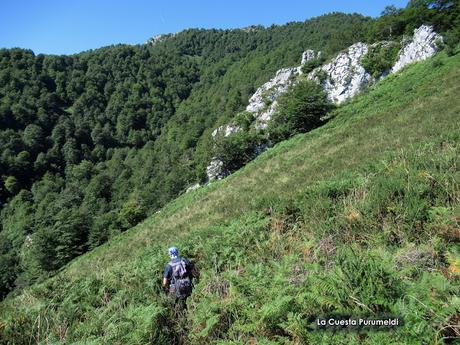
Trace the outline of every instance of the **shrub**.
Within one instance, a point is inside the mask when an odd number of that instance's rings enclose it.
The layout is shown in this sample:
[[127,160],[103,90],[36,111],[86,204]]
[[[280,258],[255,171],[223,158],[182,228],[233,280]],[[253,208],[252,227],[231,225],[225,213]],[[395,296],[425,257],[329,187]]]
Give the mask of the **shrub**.
[[16,178],[15,176],[9,176],[5,179],[4,183],[5,189],[12,194],[16,194],[19,190],[19,183]]
[[322,69],[317,69],[314,74],[314,78],[317,79],[320,84],[322,84],[328,77],[328,76],[327,72]]
[[314,70],[316,68],[320,66],[324,63],[325,59],[322,55],[318,58],[312,59],[308,61],[307,61],[303,64],[301,69],[304,74],[307,74]]
[[306,80],[302,80],[297,84],[287,93],[279,98],[279,106],[277,111],[273,116],[268,128],[270,139],[276,142],[278,142],[296,134],[309,131],[317,127],[321,124],[321,118],[332,109],[332,105],[328,100],[326,95],[320,85],[312,81]]
[[238,113],[234,119],[235,124],[239,126],[245,130],[248,131],[250,127],[254,120],[254,116],[252,113],[245,111]]
[[125,203],[121,209],[118,214],[118,220],[123,230],[124,229],[128,229],[132,227],[142,220],[146,218],[146,207],[142,199],[137,196],[138,195],[133,194],[130,199]]
[[403,286],[388,262],[383,257],[371,252],[361,251],[356,248],[351,248],[341,247],[336,259],[336,264],[334,274],[329,273],[324,277],[316,277],[311,294],[318,301],[332,310],[341,312],[345,311],[349,312],[354,311],[358,313],[374,313],[389,312],[393,303],[401,296]]
[[398,53],[400,49],[399,44],[395,42],[385,42],[387,43],[377,44],[370,47],[368,53],[362,58],[361,63],[364,68],[375,78],[379,77],[387,71],[393,66],[396,61]]
[[457,45],[460,41],[459,36],[460,38],[460,29],[455,29],[447,32],[444,36],[444,48],[448,56],[452,56],[456,54],[457,52]]
[[249,131],[239,131],[241,132],[234,133],[226,137],[222,135],[216,138],[215,144],[214,155],[223,162],[225,167],[231,172],[237,170],[251,160],[257,155],[258,147],[265,144],[266,141],[261,134]]

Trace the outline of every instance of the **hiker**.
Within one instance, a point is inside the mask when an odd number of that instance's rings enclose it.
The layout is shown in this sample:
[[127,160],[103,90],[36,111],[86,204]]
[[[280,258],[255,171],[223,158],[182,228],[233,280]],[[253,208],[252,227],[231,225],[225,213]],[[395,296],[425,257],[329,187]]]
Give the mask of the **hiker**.
[[175,298],[175,305],[179,305],[179,309],[186,309],[186,300],[190,295],[192,291],[192,283],[194,268],[192,263],[186,258],[179,257],[179,251],[177,247],[172,247],[167,250],[171,260],[165,267],[163,278],[163,287],[166,293]]

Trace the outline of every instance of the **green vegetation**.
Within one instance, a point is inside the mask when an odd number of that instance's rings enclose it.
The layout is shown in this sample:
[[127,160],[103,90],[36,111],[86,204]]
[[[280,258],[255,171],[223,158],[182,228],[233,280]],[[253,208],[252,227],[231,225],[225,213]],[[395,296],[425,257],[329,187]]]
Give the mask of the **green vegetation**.
[[330,14],[304,22],[251,30],[186,30],[153,45],[107,47],[70,56],[54,56],[34,55],[31,51],[19,49],[0,49],[0,200],[1,206],[0,261],[8,263],[0,270],[0,300],[14,287],[21,288],[51,274],[75,257],[103,243],[108,239],[126,230],[157,210],[192,184],[205,179],[205,168],[213,153],[210,134],[217,125],[226,122],[243,109],[255,89],[272,77],[276,70],[287,65],[298,65],[302,51],[308,48],[319,49],[331,55],[364,37],[364,27],[371,19],[356,15]]
[[[394,6],[387,6],[378,19],[371,24],[368,33],[369,41],[374,42],[392,40],[400,38],[404,35],[411,35],[415,29],[424,24],[433,25],[437,32],[449,33],[447,35],[458,33],[459,17],[460,9],[458,1],[454,0],[409,0],[407,5],[404,9],[399,9]],[[456,42],[458,43],[460,38],[457,35]]]
[[375,78],[376,78],[388,72],[391,68],[397,61],[398,53],[401,48],[400,44],[395,42],[383,42],[385,43],[376,44],[371,46],[367,54],[362,58],[361,63],[364,68]]
[[308,61],[307,61],[303,64],[301,69],[304,74],[308,74],[309,73],[316,68],[320,66],[325,62],[325,58],[322,55],[318,58],[314,58]]
[[253,130],[240,131],[227,137],[217,137],[214,144],[214,156],[223,162],[225,167],[231,172],[234,172],[246,164],[257,156],[257,147],[267,144],[267,139],[263,133],[257,131]]
[[279,105],[269,124],[268,130],[270,138],[275,142],[279,142],[299,133],[307,132],[319,126],[323,117],[333,108],[332,104],[328,100],[325,92],[320,85],[315,82],[306,79],[300,81],[295,85],[285,94],[279,97]]
[[[0,343],[157,344],[185,343],[196,344],[297,344],[302,343],[343,344],[395,344],[446,343],[458,334],[460,271],[459,225],[460,207],[460,104],[459,99],[460,55],[439,54],[434,59],[408,67],[403,73],[389,76],[368,91],[333,111],[331,120],[321,127],[278,144],[227,178],[181,196],[141,224],[74,260],[53,277],[3,301],[0,307]],[[177,321],[172,317],[169,302],[161,292],[161,271],[166,261],[166,248],[173,244],[181,248],[184,254],[195,261],[200,272],[200,279],[189,302],[188,312]],[[395,315],[403,319],[405,324],[395,330],[379,332],[311,331],[313,318],[334,313],[361,316]]]
[[[460,68],[458,51],[460,7],[457,1],[414,0],[404,9],[388,7],[378,19],[335,13],[298,23],[247,30],[187,30],[150,45],[108,47],[71,56],[43,56],[24,49],[0,49],[0,298],[8,297],[0,304],[0,344],[57,343],[103,344],[240,343],[283,344],[310,343],[355,344],[446,343],[459,336],[460,240],[460,155],[458,83]],[[252,115],[242,112],[250,95],[279,68],[297,64],[303,49],[322,50],[326,59],[357,41],[397,40],[422,24],[431,24],[445,36],[446,53],[390,76],[345,105],[332,110],[319,86],[303,80],[279,100],[280,106],[267,132],[273,142],[296,136],[277,145],[252,162],[255,146],[267,144],[267,133],[251,131]],[[166,248],[175,243],[196,263],[201,273],[186,314],[175,320],[160,283]],[[311,320],[331,313],[370,317],[395,314],[405,321],[399,329],[386,332],[335,332],[311,331]],[[231,177],[176,198],[192,183],[204,180],[205,165],[217,154],[234,173]],[[396,45],[375,45],[363,62],[374,75],[387,69],[395,58]],[[245,130],[213,143],[210,133],[215,127],[232,121]],[[303,68],[309,70],[320,62],[314,61]],[[323,125],[322,118],[327,112],[329,121]]]

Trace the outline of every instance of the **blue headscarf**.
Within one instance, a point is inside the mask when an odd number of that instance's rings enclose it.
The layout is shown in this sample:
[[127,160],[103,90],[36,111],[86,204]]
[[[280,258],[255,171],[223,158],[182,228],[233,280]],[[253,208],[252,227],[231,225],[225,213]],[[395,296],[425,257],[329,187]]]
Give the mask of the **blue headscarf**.
[[168,250],[168,252],[169,256],[173,259],[177,257],[178,257],[179,253],[179,251],[177,247],[170,247]]

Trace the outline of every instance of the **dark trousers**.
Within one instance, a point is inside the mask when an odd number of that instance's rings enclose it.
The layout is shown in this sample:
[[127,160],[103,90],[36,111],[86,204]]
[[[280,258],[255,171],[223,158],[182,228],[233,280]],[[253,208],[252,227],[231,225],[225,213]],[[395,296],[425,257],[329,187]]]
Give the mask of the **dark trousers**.
[[175,300],[175,309],[179,310],[180,311],[186,311],[187,309],[187,305],[186,303],[187,297],[176,297]]
[[176,314],[177,313],[181,313],[187,310],[187,306],[186,301],[188,297],[189,296],[178,297],[176,296],[175,287],[172,285],[169,290],[169,295],[170,299],[173,304],[173,308]]

